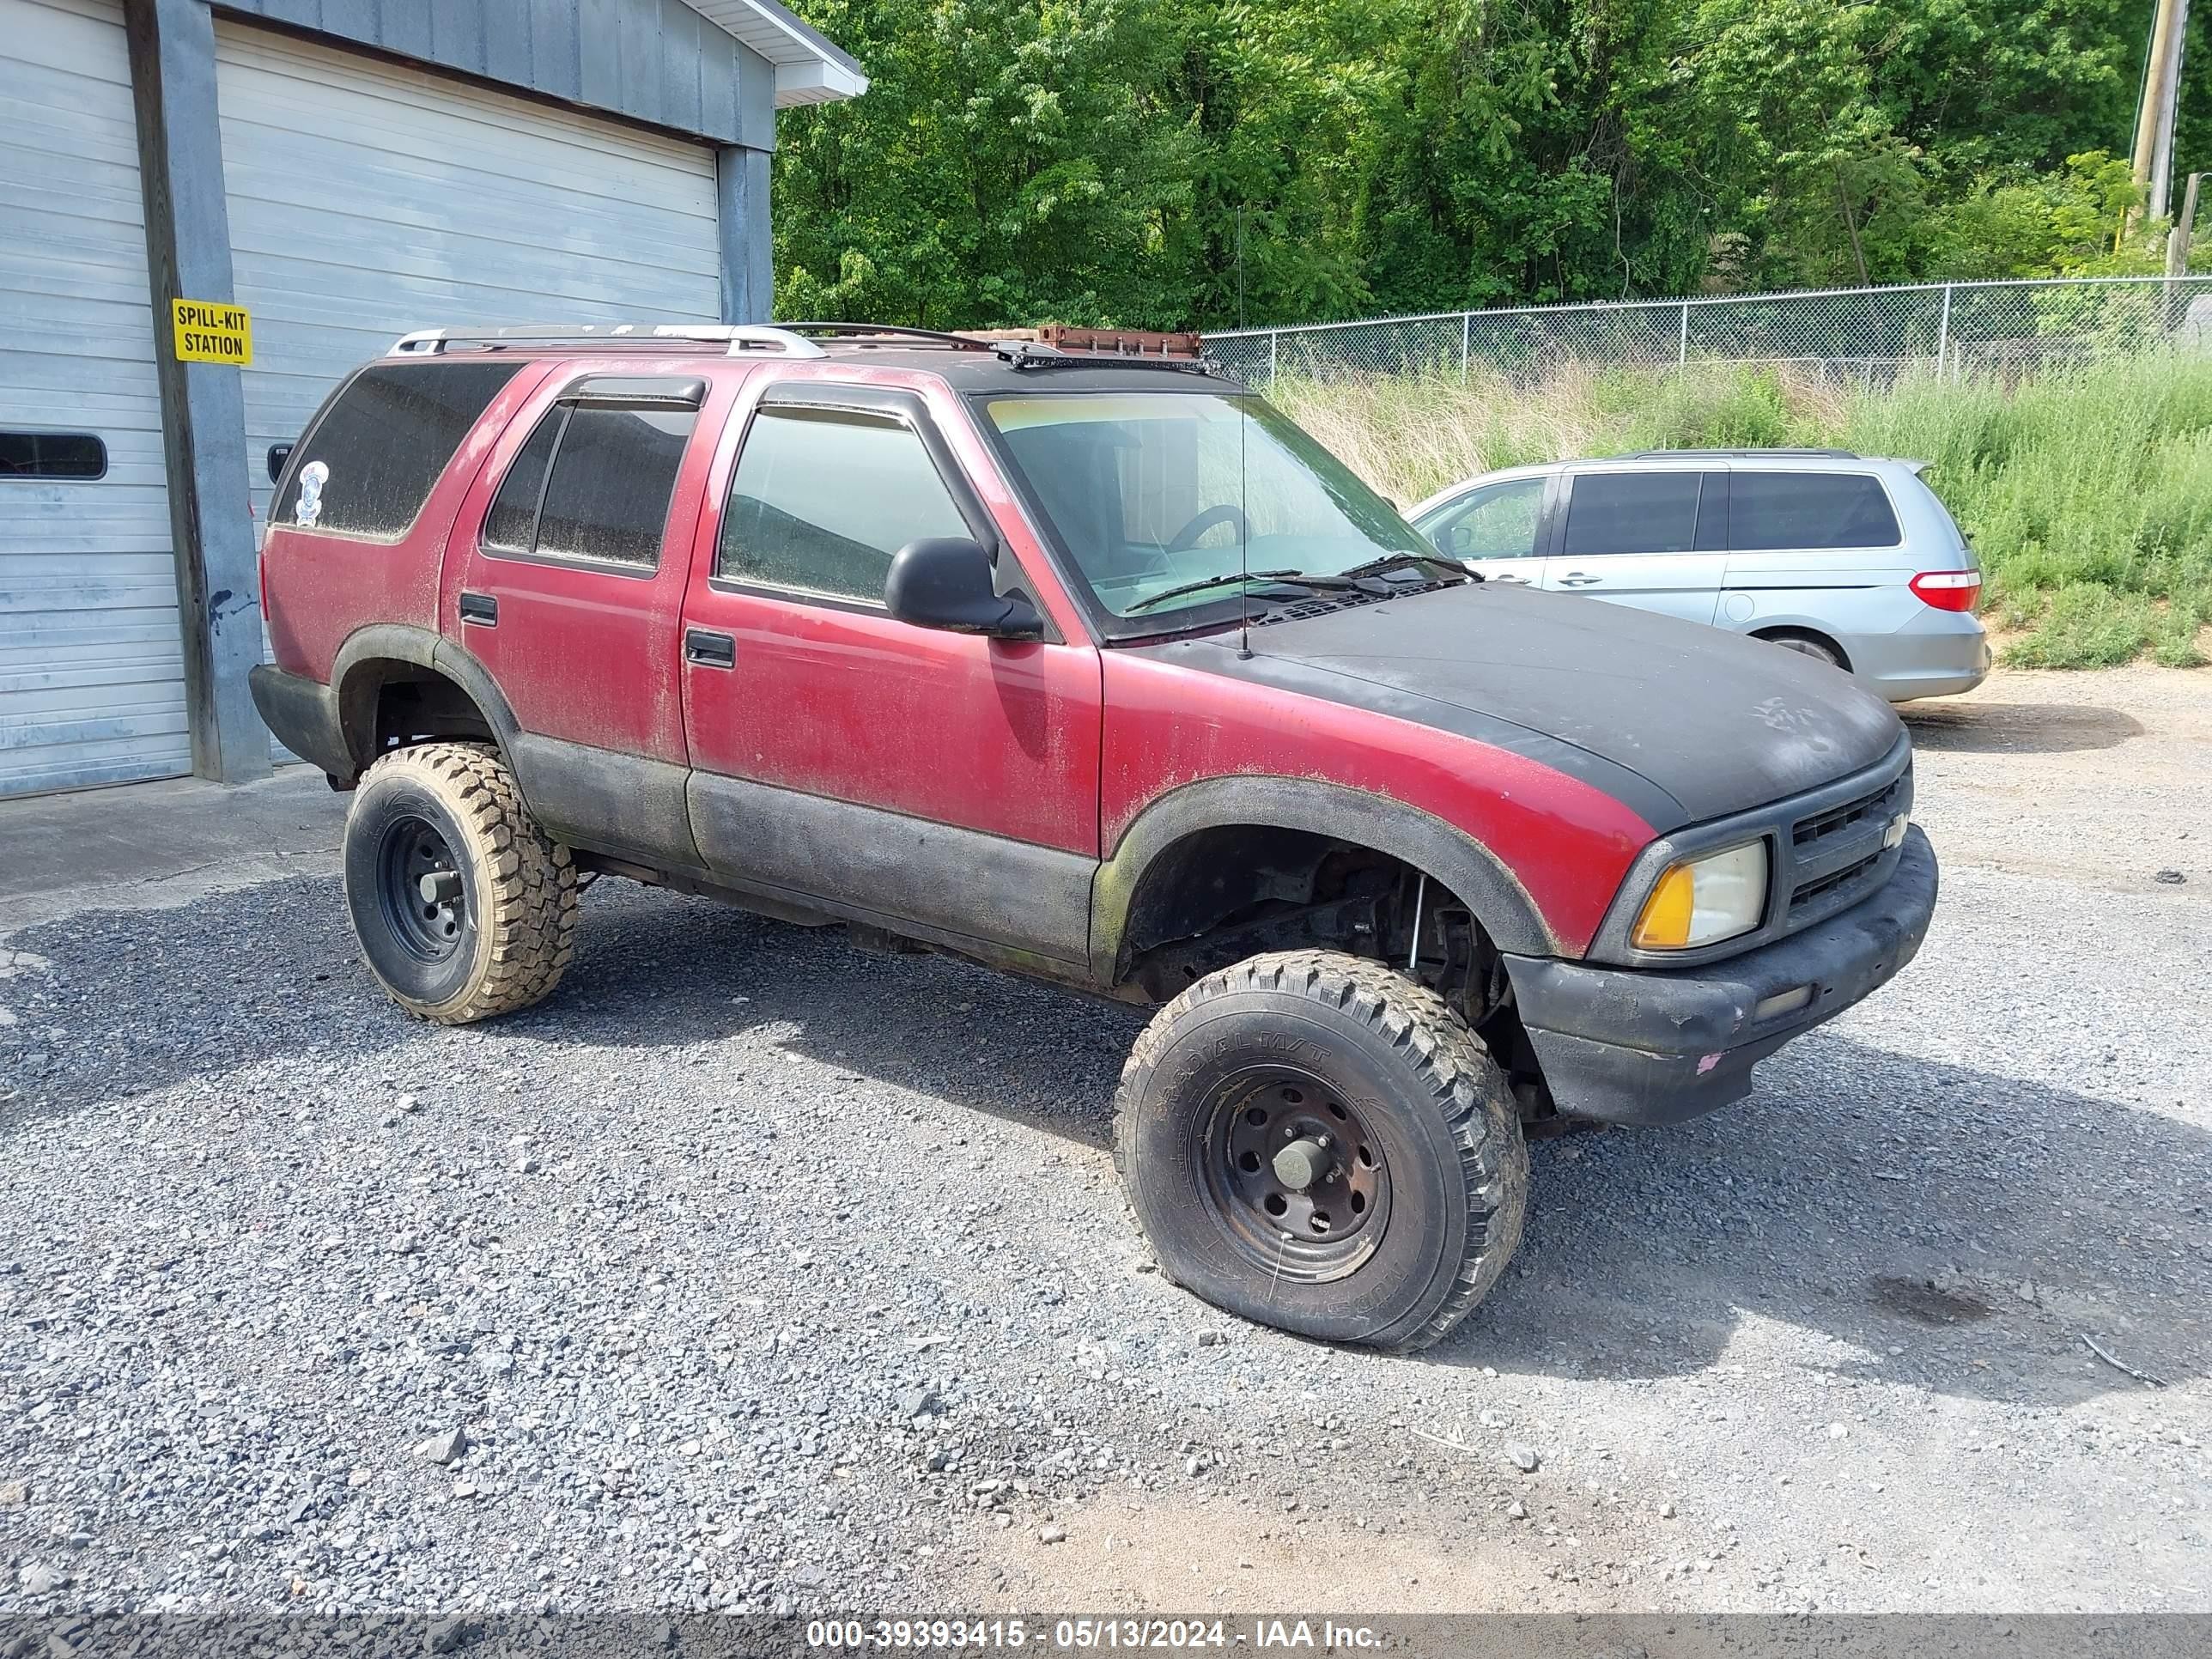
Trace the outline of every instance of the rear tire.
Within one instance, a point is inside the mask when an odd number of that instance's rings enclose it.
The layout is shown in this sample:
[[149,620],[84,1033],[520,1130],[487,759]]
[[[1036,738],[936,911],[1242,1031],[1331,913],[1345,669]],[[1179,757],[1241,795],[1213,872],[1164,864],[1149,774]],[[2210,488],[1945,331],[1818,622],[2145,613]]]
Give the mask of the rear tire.
[[1115,1158],[1133,1209],[1168,1278],[1227,1312],[1305,1336],[1403,1350],[1428,1346],[1470,1312],[1498,1279],[1520,1237],[1530,1176],[1516,1109],[1504,1075],[1477,1037],[1437,995],[1380,963],[1334,951],[1302,951],[1261,955],[1198,981],[1162,1009],[1132,1048],[1117,1097]]
[[1765,641],[1822,662],[1841,672],[1850,672],[1849,666],[1839,647],[1825,637],[1808,632],[1777,632],[1756,636]]
[[546,836],[530,817],[507,766],[495,752],[480,744],[433,743],[387,752],[364,774],[348,818],[344,852],[345,887],[351,916],[366,961],[390,996],[410,1014],[441,1024],[466,1024],[514,1012],[542,1000],[556,987],[572,956],[577,905],[576,873],[569,849]]

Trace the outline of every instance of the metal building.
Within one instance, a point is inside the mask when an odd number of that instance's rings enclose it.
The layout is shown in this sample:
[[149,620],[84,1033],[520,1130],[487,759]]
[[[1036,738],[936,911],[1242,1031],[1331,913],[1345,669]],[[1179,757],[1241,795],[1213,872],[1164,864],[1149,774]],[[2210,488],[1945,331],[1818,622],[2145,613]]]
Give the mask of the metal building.
[[867,86],[858,64],[774,0],[0,0],[0,796],[191,773],[236,782],[268,769],[270,743],[246,694],[246,670],[263,655],[253,522],[267,512],[267,446],[290,441],[343,373],[417,326],[557,320],[754,321],[769,315],[770,276],[768,170],[776,108],[854,96]]

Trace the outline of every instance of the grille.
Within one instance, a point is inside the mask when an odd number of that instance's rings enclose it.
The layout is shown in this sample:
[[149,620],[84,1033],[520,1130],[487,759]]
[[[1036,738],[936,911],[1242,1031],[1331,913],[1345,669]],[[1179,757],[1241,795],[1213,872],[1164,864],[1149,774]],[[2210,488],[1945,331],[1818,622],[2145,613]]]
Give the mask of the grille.
[[1910,766],[1888,782],[1860,796],[1796,820],[1791,826],[1789,855],[1794,865],[1784,926],[1793,930],[1852,904],[1879,884],[1886,872],[1887,851],[1879,839],[1889,823],[1910,802],[1911,776]]
[[1790,904],[1793,915],[1802,908],[1814,905],[1831,894],[1848,886],[1875,868],[1882,860],[1880,850],[1827,875],[1800,884],[1793,890]]
[[1892,816],[1904,781],[1902,776],[1869,794],[1795,823],[1792,831],[1793,846],[1799,850],[1817,847],[1875,817],[1886,825]]

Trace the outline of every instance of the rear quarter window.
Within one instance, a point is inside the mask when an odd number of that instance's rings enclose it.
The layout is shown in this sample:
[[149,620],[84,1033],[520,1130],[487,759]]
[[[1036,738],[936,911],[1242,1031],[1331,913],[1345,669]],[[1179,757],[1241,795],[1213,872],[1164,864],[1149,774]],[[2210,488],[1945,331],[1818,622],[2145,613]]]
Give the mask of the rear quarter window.
[[1875,477],[1869,474],[1765,471],[1738,469],[1731,479],[1729,543],[1734,550],[1793,550],[1893,547],[1903,540],[1899,526],[1885,489]]
[[291,458],[289,476],[272,514],[272,524],[335,534],[393,540],[407,532],[452,456],[521,363],[431,363],[377,364],[359,372],[327,408]]

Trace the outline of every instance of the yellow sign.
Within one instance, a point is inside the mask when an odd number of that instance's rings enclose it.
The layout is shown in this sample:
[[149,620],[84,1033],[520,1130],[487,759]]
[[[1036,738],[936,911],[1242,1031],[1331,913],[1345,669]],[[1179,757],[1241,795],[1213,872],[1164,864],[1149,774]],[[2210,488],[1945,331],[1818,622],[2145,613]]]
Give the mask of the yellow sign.
[[234,305],[178,298],[173,301],[175,357],[179,361],[246,366],[252,362],[251,314],[244,307]]

